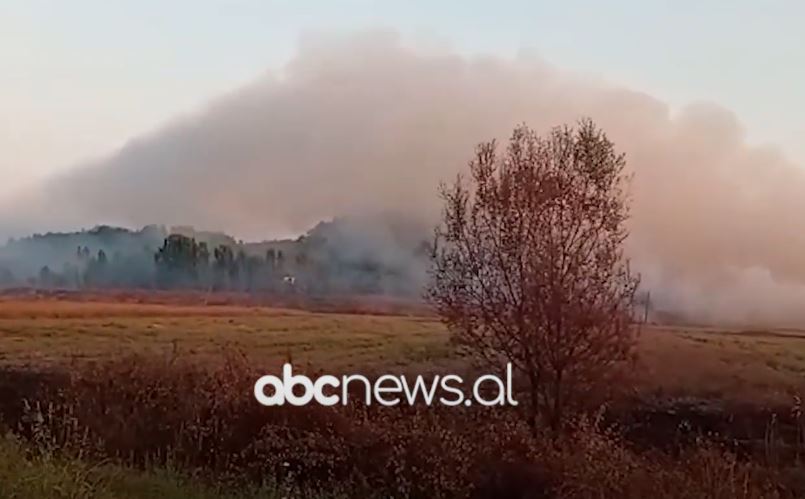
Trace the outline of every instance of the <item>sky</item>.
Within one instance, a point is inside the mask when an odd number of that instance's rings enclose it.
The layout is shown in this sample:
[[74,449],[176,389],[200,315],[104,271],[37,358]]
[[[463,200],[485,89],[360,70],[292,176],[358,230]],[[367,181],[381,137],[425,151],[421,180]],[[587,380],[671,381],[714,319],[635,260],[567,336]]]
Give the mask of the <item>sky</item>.
[[514,57],[521,50],[531,51],[557,66],[650,94],[677,107],[699,100],[715,102],[734,112],[745,128],[750,144],[776,143],[793,162],[805,165],[805,42],[801,32],[805,3],[797,0],[663,1],[652,0],[463,2],[410,1],[130,0],[0,0],[0,200],[40,179],[72,168],[84,161],[111,153],[130,139],[204,106],[211,98],[228,93],[270,71],[280,71],[301,39],[310,34],[384,28],[397,31],[411,44],[445,46],[462,53]]

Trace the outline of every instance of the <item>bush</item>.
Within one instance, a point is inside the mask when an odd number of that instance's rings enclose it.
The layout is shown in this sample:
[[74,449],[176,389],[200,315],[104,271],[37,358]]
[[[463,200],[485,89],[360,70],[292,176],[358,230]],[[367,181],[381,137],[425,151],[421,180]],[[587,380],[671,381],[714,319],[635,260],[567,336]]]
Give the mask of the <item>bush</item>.
[[616,430],[604,428],[599,419],[580,418],[559,435],[547,431],[535,433],[513,408],[393,407],[353,405],[346,407],[262,407],[252,399],[252,385],[262,373],[235,355],[230,355],[221,366],[201,366],[175,360],[133,357],[77,368],[56,387],[41,393],[13,423],[41,455],[72,456],[86,462],[114,461],[131,467],[177,469],[184,475],[199,476],[211,484],[267,485],[295,497],[315,491],[352,497],[415,497],[644,498],[737,498],[750,499],[796,497],[781,487],[777,470],[742,461],[726,450],[703,442],[675,457],[657,450],[634,450]]

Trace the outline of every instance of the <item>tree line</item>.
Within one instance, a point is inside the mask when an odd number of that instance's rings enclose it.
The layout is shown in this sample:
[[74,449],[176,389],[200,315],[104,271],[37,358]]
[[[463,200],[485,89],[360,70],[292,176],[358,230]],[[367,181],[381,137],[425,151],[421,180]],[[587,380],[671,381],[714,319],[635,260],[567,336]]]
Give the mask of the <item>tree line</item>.
[[103,248],[95,250],[86,245],[78,246],[73,257],[56,269],[48,265],[42,266],[37,276],[28,280],[27,284],[42,288],[61,289],[142,289],[301,293],[316,294],[339,293],[414,295],[420,291],[426,270],[428,251],[424,243],[410,247],[411,260],[384,261],[378,251],[357,254],[348,244],[311,233],[284,244],[285,249],[269,246],[264,248],[241,244],[211,244],[183,234],[169,234],[158,248],[126,252],[116,251],[109,255]]

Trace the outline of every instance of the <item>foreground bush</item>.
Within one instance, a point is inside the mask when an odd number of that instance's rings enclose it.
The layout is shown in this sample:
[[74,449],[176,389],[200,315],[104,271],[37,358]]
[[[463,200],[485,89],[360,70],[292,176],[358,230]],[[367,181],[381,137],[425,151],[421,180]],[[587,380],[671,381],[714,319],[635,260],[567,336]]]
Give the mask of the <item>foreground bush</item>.
[[617,498],[797,498],[796,492],[782,485],[778,470],[739,460],[729,450],[705,443],[683,450],[675,456],[656,450],[634,450],[616,431],[603,429],[597,419],[579,418],[560,435],[535,435],[520,414],[510,409],[349,406],[345,407],[262,407],[252,399],[252,383],[262,373],[233,356],[221,366],[196,366],[180,362],[133,357],[98,365],[81,367],[31,400],[10,424],[26,437],[40,455],[76,456],[86,463],[112,460],[118,464],[147,469],[155,467],[180,470],[215,485],[269,484],[293,497],[311,491],[355,497],[430,497]]
[[73,458],[37,453],[33,455],[27,447],[13,438],[7,437],[0,440],[0,496],[4,499],[256,499],[278,499],[284,496],[284,490],[269,486],[246,486],[235,489],[223,486],[208,486],[183,476],[177,472],[157,469],[146,472],[137,472],[110,465],[92,465]]

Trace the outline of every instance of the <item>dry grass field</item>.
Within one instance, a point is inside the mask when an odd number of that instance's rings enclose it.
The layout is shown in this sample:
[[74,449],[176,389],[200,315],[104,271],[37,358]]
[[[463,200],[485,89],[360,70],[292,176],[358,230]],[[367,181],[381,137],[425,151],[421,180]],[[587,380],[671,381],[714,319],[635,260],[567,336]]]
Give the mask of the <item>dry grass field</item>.
[[[225,351],[241,353],[256,365],[273,365],[290,358],[296,363],[336,371],[447,369],[463,361],[454,355],[445,330],[435,318],[427,315],[384,315],[311,312],[297,309],[235,304],[203,305],[194,301],[159,303],[115,302],[96,297],[86,300],[5,296],[0,301],[0,363],[7,366],[54,367],[136,353],[145,353],[157,356],[180,356],[200,363],[220,361]],[[789,404],[805,387],[805,333],[794,331],[747,331],[697,327],[644,326],[638,339],[638,360],[633,369],[633,383],[642,395],[702,397],[752,404]]]
[[225,350],[242,353],[257,365],[272,365],[289,358],[295,363],[339,370],[380,366],[392,368],[407,367],[448,357],[446,333],[438,322],[430,317],[324,313],[287,309],[227,305],[215,306],[148,304],[126,304],[99,302],[70,302],[50,300],[28,301],[7,300],[0,302],[0,361],[6,365],[42,367],[63,365],[67,363],[103,359],[115,355],[138,353],[171,356],[178,355],[204,362],[216,362]]
[[[202,296],[6,295],[0,295],[0,371],[6,376],[0,388],[4,429],[14,438],[0,445],[0,494],[13,489],[13,497],[139,498],[256,497],[469,497],[547,497],[590,498],[697,497],[754,499],[804,497],[805,479],[800,472],[805,420],[791,412],[797,394],[805,392],[805,336],[794,330],[748,331],[698,327],[644,326],[639,330],[636,361],[606,412],[606,425],[581,417],[559,438],[529,429],[516,411],[439,410],[428,407],[384,409],[355,405],[332,410],[316,406],[266,410],[254,402],[250,389],[260,372],[277,372],[280,363],[290,358],[297,367],[336,373],[461,372],[469,363],[456,353],[442,324],[425,310],[360,307],[326,307],[328,312],[229,298],[212,303]],[[508,490],[549,490],[553,495],[518,495]]]

